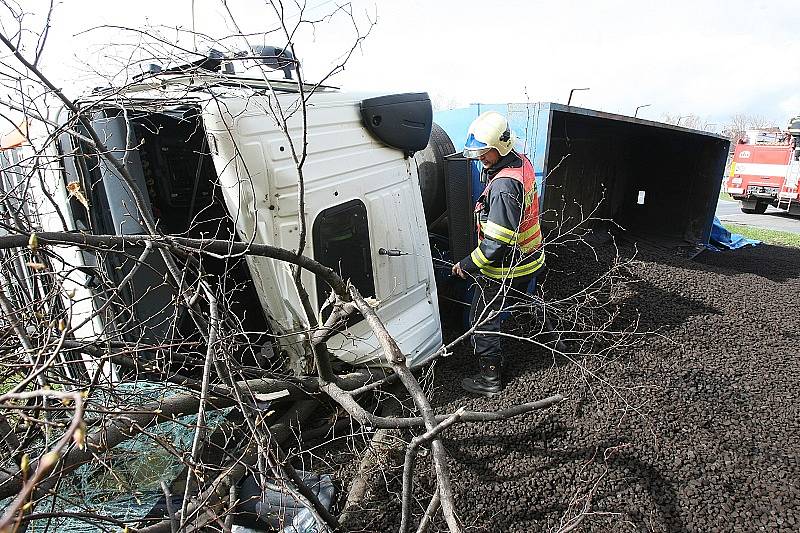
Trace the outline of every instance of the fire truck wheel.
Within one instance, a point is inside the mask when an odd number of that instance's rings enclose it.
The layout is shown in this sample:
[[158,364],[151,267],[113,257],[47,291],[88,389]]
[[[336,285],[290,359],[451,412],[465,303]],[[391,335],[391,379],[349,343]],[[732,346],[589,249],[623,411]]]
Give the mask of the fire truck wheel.
[[769,204],[764,202],[758,202],[752,207],[744,207],[743,203],[741,209],[742,212],[748,214],[764,214],[766,211]]

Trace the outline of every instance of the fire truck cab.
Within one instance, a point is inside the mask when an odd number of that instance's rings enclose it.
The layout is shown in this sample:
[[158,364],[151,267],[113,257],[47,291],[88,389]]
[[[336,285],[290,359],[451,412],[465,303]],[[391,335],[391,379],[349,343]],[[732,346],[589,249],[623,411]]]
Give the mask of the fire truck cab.
[[741,210],[745,213],[764,213],[769,205],[777,206],[780,193],[784,185],[794,149],[792,137],[786,132],[769,132],[758,130],[748,130],[745,138],[736,145],[725,190],[735,199],[741,201]]

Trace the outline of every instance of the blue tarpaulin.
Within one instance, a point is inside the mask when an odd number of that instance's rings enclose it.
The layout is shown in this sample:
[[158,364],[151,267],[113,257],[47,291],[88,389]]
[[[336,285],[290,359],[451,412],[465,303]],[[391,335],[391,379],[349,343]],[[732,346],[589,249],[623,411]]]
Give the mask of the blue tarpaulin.
[[710,250],[716,251],[737,249],[750,245],[756,245],[761,243],[761,241],[750,239],[738,234],[733,234],[722,225],[719,219],[715,215],[714,219],[708,246]]

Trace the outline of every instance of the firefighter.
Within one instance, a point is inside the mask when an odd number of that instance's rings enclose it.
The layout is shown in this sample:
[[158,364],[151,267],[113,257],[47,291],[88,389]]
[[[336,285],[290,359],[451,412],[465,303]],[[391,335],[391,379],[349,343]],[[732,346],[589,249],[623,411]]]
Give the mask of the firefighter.
[[[479,325],[477,329],[483,332],[499,332],[502,324],[501,309],[528,302],[527,289],[544,263],[544,254],[539,219],[539,201],[533,166],[525,155],[514,151],[515,137],[505,117],[497,112],[490,111],[482,114],[471,124],[463,153],[466,158],[479,160],[482,164],[481,181],[486,184],[475,208],[479,244],[470,255],[453,265],[452,273],[463,278],[474,277],[477,283],[470,310],[470,323]],[[501,336],[476,332],[472,337],[472,344],[479,363],[480,373],[462,380],[462,387],[472,393],[489,396],[499,393],[502,388],[502,365]]]

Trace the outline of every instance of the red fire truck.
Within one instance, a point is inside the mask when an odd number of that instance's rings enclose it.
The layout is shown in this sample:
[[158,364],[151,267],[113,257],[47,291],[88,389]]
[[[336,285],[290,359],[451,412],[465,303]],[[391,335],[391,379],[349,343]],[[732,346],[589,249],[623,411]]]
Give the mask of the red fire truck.
[[741,202],[741,210],[745,213],[764,213],[770,204],[793,215],[800,215],[800,126],[800,116],[791,119],[786,132],[774,132],[758,130],[749,130],[743,140],[736,146],[729,174],[725,181],[724,190]]
[[[769,205],[788,209],[792,202],[797,203],[797,180],[795,179],[794,188],[787,188],[787,176],[794,152],[794,141],[789,132],[769,132],[757,130],[749,130],[742,142],[736,145],[725,190],[734,198],[741,202],[741,210],[745,213],[764,213]],[[793,192],[794,197],[790,198]]]

